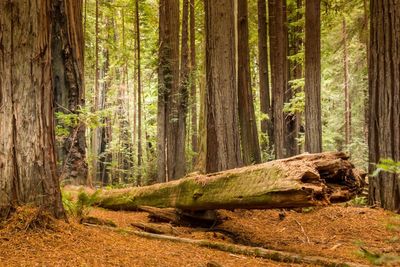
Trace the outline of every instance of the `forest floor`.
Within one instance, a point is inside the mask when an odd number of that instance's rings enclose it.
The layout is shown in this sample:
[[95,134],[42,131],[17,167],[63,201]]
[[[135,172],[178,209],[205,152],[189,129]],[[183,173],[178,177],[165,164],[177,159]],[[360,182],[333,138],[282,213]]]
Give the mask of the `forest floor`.
[[[242,244],[312,256],[321,256],[332,259],[366,265],[377,264],[400,266],[400,216],[380,209],[339,205],[329,207],[304,209],[295,211],[266,210],[252,211],[241,210],[235,211],[220,211],[221,216],[225,218],[223,223],[217,228],[235,234],[234,241],[231,236],[220,233],[202,231],[186,227],[174,227],[174,233],[179,237],[229,243],[239,242]],[[121,231],[116,231],[106,227],[88,227],[70,219],[69,223],[57,222],[46,230],[39,227],[28,230],[15,229],[18,222],[11,220],[11,224],[0,230],[0,266],[197,266],[217,267],[222,266],[310,266],[303,264],[283,263],[252,257],[234,254],[206,248],[201,248],[193,245],[147,239]],[[118,228],[137,230],[132,227],[131,223],[148,222],[148,214],[144,212],[114,212],[91,207],[90,216],[114,221]]]

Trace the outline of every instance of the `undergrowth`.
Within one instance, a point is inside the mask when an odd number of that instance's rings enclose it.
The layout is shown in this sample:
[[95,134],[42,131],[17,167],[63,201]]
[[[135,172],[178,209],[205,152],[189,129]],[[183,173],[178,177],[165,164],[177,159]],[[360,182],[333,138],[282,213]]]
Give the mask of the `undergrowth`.
[[77,196],[76,200],[75,200],[73,195],[69,192],[63,191],[62,194],[62,198],[64,207],[68,215],[71,216],[79,218],[86,216],[87,216],[89,212],[91,207],[96,203],[98,195],[99,195],[100,191],[96,191],[95,193],[91,194],[89,194],[83,191],[80,191]]

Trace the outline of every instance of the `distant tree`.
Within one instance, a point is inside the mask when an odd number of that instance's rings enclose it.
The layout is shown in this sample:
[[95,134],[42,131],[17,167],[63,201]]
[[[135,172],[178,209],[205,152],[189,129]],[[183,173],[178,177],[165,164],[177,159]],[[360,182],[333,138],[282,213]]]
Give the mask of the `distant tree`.
[[249,36],[248,15],[248,7],[247,0],[238,0],[238,13],[237,18],[238,40],[238,88],[238,100],[239,116],[241,140],[243,161],[245,165],[248,165],[261,162],[261,158],[255,113],[254,109],[253,96],[251,85],[250,64]]
[[306,0],[305,29],[305,152],[317,153],[322,151],[322,133],[321,110],[321,28],[320,0]]
[[[375,0],[371,0],[370,7],[371,20],[369,78],[369,152],[370,170],[371,174],[375,169],[375,164],[384,159],[390,158],[396,161],[400,161],[400,59],[400,2],[397,0],[393,1],[385,0],[381,1]],[[370,177],[369,198],[371,204],[378,204],[383,207],[395,211],[400,211],[400,182],[398,174],[383,172],[374,177]]]
[[[190,49],[190,88],[191,110],[191,134],[192,132],[191,141],[192,151],[196,154],[198,151],[198,132],[197,103],[196,80],[197,63],[196,60],[196,36],[195,31],[196,23],[195,4],[195,0],[190,0],[190,9],[189,27]],[[196,160],[195,156],[192,163],[195,164]]]
[[135,0],[135,11],[136,41],[136,56],[137,80],[138,102],[137,108],[138,110],[138,142],[137,154],[138,176],[138,184],[141,185],[141,168],[143,159],[142,136],[142,82],[141,59],[141,40],[140,23],[139,0]]
[[205,168],[206,172],[214,172],[234,168],[241,165],[241,160],[239,130],[239,124],[237,100],[238,96],[236,81],[235,58],[235,37],[234,0],[205,0],[206,30],[206,78],[207,76],[206,109],[207,146]]
[[[262,115],[261,122],[261,130],[262,136],[261,143],[261,147],[264,153],[267,152],[271,152],[273,148],[273,127],[272,120],[273,116],[272,114],[271,103],[269,77],[268,43],[267,38],[268,38],[267,31],[267,13],[266,0],[258,0],[258,53],[259,73],[260,95],[260,107]],[[268,115],[268,118],[264,117]]]
[[0,1],[0,23],[1,27],[0,50],[0,180],[0,219],[7,217],[17,205],[31,204],[42,207],[58,218],[66,217],[63,209],[57,172],[55,151],[53,91],[51,57],[51,40],[52,32],[51,1],[47,0],[27,1]]
[[269,8],[270,52],[272,87],[272,99],[274,134],[274,145],[275,155],[277,159],[285,157],[285,117],[283,111],[285,93],[288,87],[288,68],[287,51],[288,37],[285,23],[286,21],[286,12],[284,7],[286,4],[286,0],[268,0]]

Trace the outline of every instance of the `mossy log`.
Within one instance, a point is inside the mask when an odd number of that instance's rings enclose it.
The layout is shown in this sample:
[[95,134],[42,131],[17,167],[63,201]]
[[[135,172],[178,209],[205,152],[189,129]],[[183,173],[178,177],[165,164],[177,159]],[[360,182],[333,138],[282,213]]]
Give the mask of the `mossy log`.
[[364,182],[364,174],[357,170],[344,153],[321,153],[319,154],[305,154],[286,159],[273,161],[267,163],[205,175],[197,174],[190,175],[183,179],[166,183],[142,187],[108,190],[104,190],[98,194],[97,205],[104,208],[114,210],[136,210],[142,206],[149,206],[161,208],[175,208],[187,211],[226,209],[259,209],[282,208],[293,208],[326,205],[331,203],[348,201],[363,190]]

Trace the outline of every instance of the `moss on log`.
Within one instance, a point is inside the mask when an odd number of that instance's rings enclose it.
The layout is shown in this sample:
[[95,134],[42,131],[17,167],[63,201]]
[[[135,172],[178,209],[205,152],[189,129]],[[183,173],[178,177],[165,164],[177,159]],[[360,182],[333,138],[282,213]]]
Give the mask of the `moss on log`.
[[286,159],[273,161],[267,163],[205,175],[196,174],[177,181],[143,187],[109,190],[105,190],[99,193],[97,203],[101,207],[113,210],[136,210],[141,206],[149,206],[161,208],[176,208],[184,210],[247,209],[292,208],[325,205],[335,202],[341,202],[349,200],[362,191],[364,184],[364,175],[354,167],[344,153],[322,153],[318,154],[305,154]]

